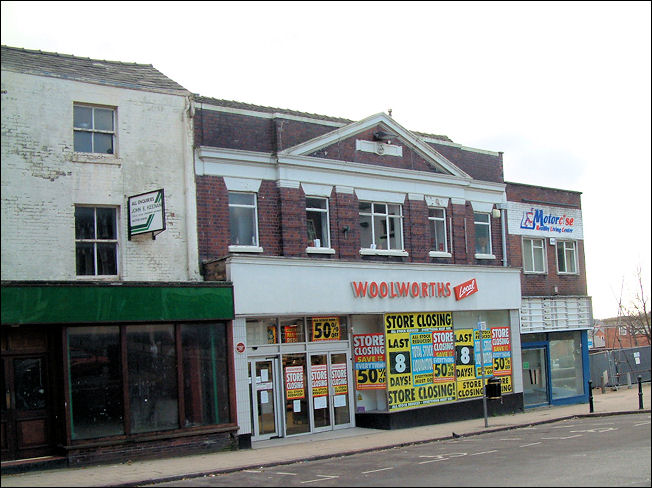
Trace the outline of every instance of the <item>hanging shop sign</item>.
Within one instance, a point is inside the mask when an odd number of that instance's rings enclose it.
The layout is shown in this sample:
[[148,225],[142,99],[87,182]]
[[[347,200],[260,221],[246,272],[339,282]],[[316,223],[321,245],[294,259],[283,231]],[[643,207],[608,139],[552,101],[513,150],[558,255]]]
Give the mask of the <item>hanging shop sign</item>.
[[455,397],[455,382],[450,372],[450,365],[454,360],[454,352],[449,343],[450,333],[453,328],[452,312],[437,312],[433,313],[384,314],[385,342],[386,346],[388,407],[390,411],[418,407],[440,402],[453,401]]
[[583,239],[582,218],[581,210],[577,208],[571,208],[557,207],[516,202],[507,202],[508,212],[508,230],[510,234],[543,237],[553,237],[575,239]]
[[287,366],[285,369],[285,376],[286,398],[288,400],[296,400],[305,398],[304,377],[304,370],[303,366]]
[[313,341],[319,341],[340,340],[340,322],[339,317],[312,317],[312,334]]
[[369,334],[357,334],[353,335],[353,350],[356,374],[355,378],[356,384],[356,390],[379,389],[385,389],[386,385],[385,341],[385,335],[382,333],[373,333]]
[[166,229],[165,216],[165,203],[164,190],[161,189],[128,197],[128,239],[130,240],[132,236],[148,233],[152,233],[152,239]]

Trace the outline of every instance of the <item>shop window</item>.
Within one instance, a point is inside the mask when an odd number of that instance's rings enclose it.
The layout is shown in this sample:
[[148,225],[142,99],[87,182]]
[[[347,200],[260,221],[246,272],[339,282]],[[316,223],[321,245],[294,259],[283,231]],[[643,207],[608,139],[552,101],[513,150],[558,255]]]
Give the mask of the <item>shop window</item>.
[[582,395],[584,391],[583,380],[581,339],[580,332],[576,332],[559,334],[559,333],[550,334],[550,375],[552,391],[551,390],[553,400]]
[[279,321],[281,336],[281,343],[298,343],[305,342],[305,334],[304,319],[302,318],[284,318]]
[[523,266],[524,272],[537,273],[545,273],[546,269],[545,265],[546,261],[545,256],[545,239],[539,239],[523,238]]
[[307,238],[308,240],[308,246],[317,248],[321,247],[330,248],[329,215],[328,198],[306,197]]
[[488,257],[492,255],[491,229],[490,218],[490,213],[481,213],[475,212],[474,215],[475,241],[475,251],[476,257]]
[[576,241],[557,241],[557,258],[558,272],[561,274],[577,274]]
[[447,253],[448,252],[447,239],[446,213],[445,208],[428,208],[431,233],[431,251]]
[[230,244],[236,246],[258,246],[257,206],[256,193],[233,192],[229,191],[229,212]]
[[398,204],[367,202],[359,202],[359,218],[361,242],[361,248],[366,249],[389,250],[403,250],[403,225],[402,206]]
[[178,427],[178,399],[175,338],[173,325],[145,325],[143,326],[128,326],[126,330],[127,336],[127,355],[129,386],[129,396],[131,415],[131,432],[136,433],[174,429]]
[[321,316],[319,317],[308,317],[308,328],[310,340],[312,342],[326,342],[336,340],[348,340],[347,316]]
[[72,439],[84,439],[123,434],[122,371],[120,353],[120,331],[118,326],[105,326],[101,327],[81,327],[68,329],[68,345],[70,376],[71,404],[71,429]]
[[228,368],[226,337],[226,329],[215,324],[205,325],[181,325],[181,334],[183,357],[185,416],[184,427],[218,424],[229,421],[228,375],[223,374]]
[[[225,323],[173,325],[172,324],[78,327],[69,327],[67,333],[71,405],[70,410],[72,439],[76,440],[161,431],[189,427],[231,423],[229,383],[228,352]],[[127,412],[122,401],[126,394],[129,400]],[[183,371],[183,383],[178,385],[179,371]],[[181,412],[183,425],[178,425]],[[126,349],[121,346],[123,336]]]
[[117,276],[118,270],[117,209],[112,207],[99,207],[75,206],[75,213],[76,272],[77,276]]
[[246,324],[246,332],[247,344],[253,346],[269,344],[279,344],[279,336],[276,318],[262,318],[260,319],[247,319]]
[[74,142],[74,152],[87,153],[114,154],[115,126],[115,110],[111,108],[104,108],[80,105],[75,104],[73,108]]

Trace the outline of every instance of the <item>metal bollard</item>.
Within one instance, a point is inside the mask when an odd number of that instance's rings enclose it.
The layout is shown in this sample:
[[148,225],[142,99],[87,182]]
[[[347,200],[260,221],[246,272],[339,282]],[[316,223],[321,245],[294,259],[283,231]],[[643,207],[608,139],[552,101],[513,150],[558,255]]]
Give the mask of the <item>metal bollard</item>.
[[590,413],[593,413],[594,411],[593,399],[592,386],[592,381],[590,381],[588,382],[589,394],[589,401]]
[[642,385],[641,381],[642,379],[641,375],[637,375],[638,387],[639,407],[639,409],[643,409],[643,398]]

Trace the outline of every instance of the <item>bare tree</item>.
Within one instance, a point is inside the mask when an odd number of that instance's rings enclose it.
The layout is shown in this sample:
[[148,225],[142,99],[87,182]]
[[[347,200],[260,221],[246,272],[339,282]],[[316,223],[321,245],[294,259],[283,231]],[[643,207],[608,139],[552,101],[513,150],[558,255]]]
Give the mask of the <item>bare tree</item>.
[[623,303],[622,294],[622,285],[621,288],[621,294],[618,306],[618,322],[620,326],[625,327],[629,336],[633,338],[634,345],[639,345],[638,340],[642,336],[646,337],[648,342],[644,345],[650,345],[650,328],[651,320],[649,299],[644,288],[643,280],[640,265],[636,271],[637,289],[629,303]]

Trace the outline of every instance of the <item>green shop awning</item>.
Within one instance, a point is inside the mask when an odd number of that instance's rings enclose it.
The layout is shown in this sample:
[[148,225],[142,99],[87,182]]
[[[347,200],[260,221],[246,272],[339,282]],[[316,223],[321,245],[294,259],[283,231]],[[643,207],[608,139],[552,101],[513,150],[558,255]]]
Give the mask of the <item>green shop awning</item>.
[[213,320],[231,320],[234,316],[232,282],[162,283],[138,282],[87,283],[69,282],[1,282],[1,324],[85,323]]

